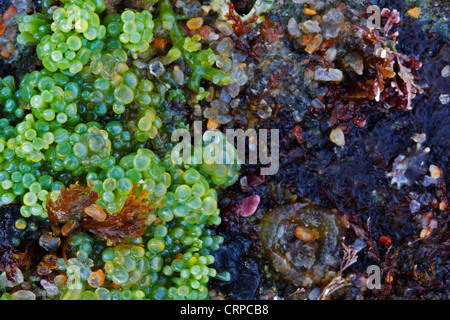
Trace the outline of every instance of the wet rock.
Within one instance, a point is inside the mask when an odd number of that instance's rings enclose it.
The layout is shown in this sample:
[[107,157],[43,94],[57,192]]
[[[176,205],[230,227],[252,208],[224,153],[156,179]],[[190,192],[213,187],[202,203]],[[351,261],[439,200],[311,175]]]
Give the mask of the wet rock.
[[[266,257],[271,261],[274,268],[284,279],[293,285],[307,287],[321,282],[327,272],[335,268],[340,264],[337,255],[340,245],[340,235],[343,229],[341,220],[328,209],[308,202],[297,202],[272,209],[267,212],[261,221],[261,241]],[[311,241],[306,242],[299,239],[293,241],[295,232],[299,226],[309,230],[317,230],[317,238]]]
[[20,212],[20,207],[13,205],[6,205],[0,207],[0,250],[6,247],[16,244],[16,240],[19,238],[21,231],[15,228],[15,221],[21,217]]
[[339,69],[331,68],[327,68],[329,69],[319,67],[315,69],[314,78],[317,81],[330,81],[339,82],[343,80],[343,73]]
[[252,300],[257,299],[258,291],[261,279],[261,275],[258,269],[257,261],[249,257],[249,253],[252,243],[248,236],[235,232],[223,234],[225,241],[218,251],[214,252],[215,261],[212,267],[219,272],[228,271],[231,277],[230,281],[226,282],[212,280],[212,287],[218,287],[232,299],[243,300]]

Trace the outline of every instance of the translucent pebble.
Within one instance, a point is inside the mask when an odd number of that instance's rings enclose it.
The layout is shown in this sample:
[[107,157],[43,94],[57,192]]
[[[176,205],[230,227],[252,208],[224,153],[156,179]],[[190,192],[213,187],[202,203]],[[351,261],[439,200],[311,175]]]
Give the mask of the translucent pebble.
[[320,288],[316,288],[314,289],[310,292],[309,297],[308,295],[309,300],[317,300],[319,296],[321,291],[320,292]]
[[319,110],[325,110],[325,106],[326,107],[324,103],[317,98],[316,98],[311,101],[311,105],[314,109]]
[[238,84],[234,83],[227,86],[228,92],[231,98],[236,98],[239,94],[240,90],[240,86]]
[[320,35],[315,35],[314,37],[304,50],[310,54],[317,50],[319,48],[323,41],[323,39],[322,35],[318,34]]
[[321,24],[322,34],[324,38],[324,39],[328,39],[335,38],[339,35],[340,29],[340,25],[330,22],[325,22]]
[[101,207],[96,204],[92,204],[91,206],[85,208],[85,213],[90,216],[96,221],[99,222],[103,221],[107,218],[107,214],[103,211]]
[[196,17],[191,19],[186,22],[186,26],[187,26],[189,30],[196,30],[200,28],[203,24],[203,19],[200,17]]
[[0,277],[0,286],[7,287],[14,287],[24,282],[24,279],[22,271],[18,268],[17,267],[13,267],[14,272],[10,272],[11,279],[8,279],[5,272],[2,273]]
[[219,69],[221,69],[227,73],[231,72],[233,65],[232,60],[226,57],[221,56],[217,56],[216,59],[216,64]]
[[362,58],[358,53],[354,52],[352,53],[348,53],[344,58],[344,62],[354,70],[358,75],[362,75],[363,74],[364,66]]
[[149,70],[149,71],[151,74],[158,78],[159,77],[165,72],[165,70],[164,66],[160,60],[156,59],[155,59],[151,61],[150,62],[148,66]]
[[55,238],[51,232],[46,232],[41,235],[39,239],[39,245],[48,251],[52,252],[57,250],[61,242],[60,238],[56,237]]
[[40,283],[45,290],[49,296],[54,296],[58,295],[59,291],[58,287],[53,283],[49,281],[46,279],[41,279]]
[[236,109],[238,107],[240,103],[240,99],[236,98],[237,99],[233,99],[230,103],[230,107],[233,109]]
[[448,104],[450,101],[450,95],[448,94],[441,94],[439,97],[439,99],[441,103],[441,104],[445,105],[443,104]]
[[13,300],[36,300],[36,296],[33,292],[26,290],[21,290],[14,292],[12,295]]
[[329,69],[319,67],[315,69],[314,78],[317,81],[334,81],[339,82],[343,80],[343,73],[339,69],[331,68],[327,68]]
[[329,48],[326,52],[325,57],[326,60],[331,62],[336,58],[337,54],[337,49],[334,47]]
[[302,34],[301,29],[300,31],[297,21],[296,22],[295,18],[290,18],[288,22],[287,29],[289,34],[294,37],[300,37]]
[[303,32],[310,34],[311,33],[317,33],[321,32],[321,29],[317,21],[313,20],[308,20],[299,25]]
[[226,36],[229,36],[233,34],[233,30],[227,21],[222,21],[218,19],[218,20],[215,21],[215,25],[218,30],[223,34]]
[[225,57],[230,57],[233,46],[233,42],[231,38],[227,37],[226,37],[219,41],[219,42],[216,48],[217,52],[221,55]]
[[446,65],[441,71],[441,76],[445,78],[449,77],[450,75],[450,65]]
[[199,1],[195,0],[186,0],[184,6],[181,6],[182,9],[184,14],[188,16],[198,16],[201,10],[201,5]]
[[338,127],[331,131],[330,136],[331,141],[338,146],[344,146],[345,144],[345,137],[343,131]]
[[220,124],[224,124],[228,123],[233,120],[233,116],[232,116],[229,114],[220,114],[216,116],[214,120],[218,123]]
[[246,84],[248,80],[248,76],[244,73],[243,72],[239,78],[238,83],[238,85],[242,86]]
[[172,73],[174,77],[176,83],[180,86],[184,85],[184,74],[180,67],[176,66],[174,66]]
[[337,9],[332,9],[326,13],[323,17],[323,20],[332,22],[336,24],[339,24],[343,22],[344,20],[344,16],[341,10]]
[[203,116],[207,119],[214,119],[218,114],[218,110],[215,108],[206,108],[203,113]]

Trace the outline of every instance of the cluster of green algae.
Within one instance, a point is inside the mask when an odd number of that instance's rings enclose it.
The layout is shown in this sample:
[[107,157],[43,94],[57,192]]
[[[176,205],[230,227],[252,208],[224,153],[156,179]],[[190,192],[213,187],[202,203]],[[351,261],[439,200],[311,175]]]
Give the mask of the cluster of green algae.
[[[39,282],[47,290],[47,299],[203,299],[208,297],[207,282],[217,273],[209,266],[214,260],[211,251],[217,250],[223,239],[214,235],[205,226],[220,224],[215,185],[231,185],[238,179],[239,164],[217,164],[213,161],[203,161],[200,165],[179,163],[168,153],[161,160],[145,143],[156,138],[163,122],[157,114],[165,114],[166,94],[180,89],[171,82],[156,78],[149,80],[143,72],[130,63],[132,53],[151,51],[153,31],[166,32],[173,46],[161,60],[166,65],[182,58],[192,68],[186,86],[195,93],[194,99],[206,98],[205,91],[199,84],[202,79],[221,85],[230,84],[230,76],[213,67],[215,56],[211,49],[202,49],[198,39],[184,36],[177,24],[178,18],[168,0],[159,1],[159,15],[154,19],[148,9],[137,12],[126,10],[122,13],[102,14],[106,7],[103,1],[68,0],[50,16],[38,13],[21,18],[17,42],[25,44],[37,44],[37,53],[45,68],[26,75],[17,88],[11,75],[0,81],[0,103],[3,117],[0,121],[0,205],[19,203],[22,217],[15,226],[26,231],[29,216],[42,222],[48,221],[47,202],[57,200],[62,190],[75,183],[91,186],[98,195],[97,205],[109,215],[117,214],[136,185],[148,192],[148,201],[154,208],[149,207],[148,218],[152,223],[141,237],[111,246],[100,245],[91,233],[74,233],[68,238],[69,244],[76,249],[76,258],[58,259],[58,274],[43,279],[37,275],[27,278],[36,286]],[[93,279],[93,266],[104,270],[105,280],[95,284],[88,281]],[[2,299],[14,298],[14,294],[4,293]]]

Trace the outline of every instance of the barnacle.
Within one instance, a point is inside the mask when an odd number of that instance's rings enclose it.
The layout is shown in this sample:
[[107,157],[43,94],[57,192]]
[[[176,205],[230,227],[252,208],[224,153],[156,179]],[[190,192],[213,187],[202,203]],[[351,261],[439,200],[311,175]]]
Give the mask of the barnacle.
[[[327,209],[312,203],[298,202],[278,207],[266,213],[261,222],[261,238],[265,253],[272,263],[274,268],[282,275],[284,279],[298,286],[307,287],[319,282],[325,277],[325,273],[330,269],[337,268],[339,262],[335,257],[339,244],[340,234],[343,230],[343,225],[339,218]],[[294,233],[298,239],[292,240]],[[315,236],[309,236],[311,232]],[[306,232],[307,236],[303,236]]]

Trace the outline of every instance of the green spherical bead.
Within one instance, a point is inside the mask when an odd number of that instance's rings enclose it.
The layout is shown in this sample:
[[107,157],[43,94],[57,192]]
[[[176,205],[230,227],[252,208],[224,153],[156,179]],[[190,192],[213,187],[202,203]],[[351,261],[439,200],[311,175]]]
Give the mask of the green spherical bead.
[[140,172],[147,170],[150,166],[151,162],[151,158],[146,155],[141,154],[137,154],[134,159],[133,161],[133,165],[134,169]]
[[123,84],[120,84],[114,91],[114,96],[118,102],[122,103],[123,104],[128,104],[132,102],[134,98],[134,94],[131,88]]
[[150,240],[147,245],[148,249],[153,252],[158,253],[164,250],[165,248],[165,244],[162,240],[155,238],[154,238]]
[[77,51],[82,47],[82,43],[81,39],[77,36],[76,35],[72,35],[66,40],[66,44],[68,48],[69,49],[73,51]]

